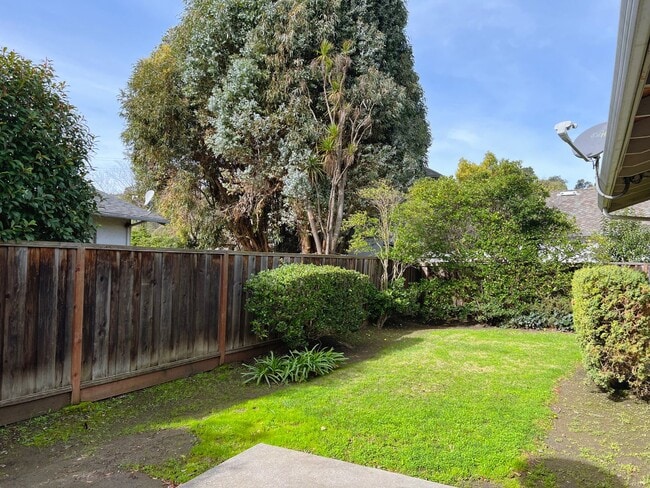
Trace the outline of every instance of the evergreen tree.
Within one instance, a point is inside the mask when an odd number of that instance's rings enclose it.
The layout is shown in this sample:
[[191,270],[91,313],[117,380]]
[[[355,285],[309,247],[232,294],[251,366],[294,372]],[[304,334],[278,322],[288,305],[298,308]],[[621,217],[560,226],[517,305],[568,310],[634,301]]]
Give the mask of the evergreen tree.
[[[355,203],[351,191],[378,177],[386,177],[402,187],[424,171],[429,137],[421,91],[405,35],[406,11],[403,1],[280,0],[276,1],[197,0],[189,2],[181,24],[172,30],[155,53],[138,64],[122,97],[123,112],[128,124],[123,136],[130,148],[138,181],[150,178],[163,192],[180,170],[193,175],[198,199],[202,198],[241,248],[259,250],[280,249],[290,236],[299,236],[303,252],[311,249],[312,240],[322,252],[335,252],[339,243],[341,219]],[[155,85],[166,78],[169,85],[163,111],[150,106],[159,96]],[[337,177],[330,165],[335,152],[340,161],[345,154],[350,162]],[[330,44],[329,59],[319,65],[318,48]],[[169,63],[163,66],[153,63],[162,51],[170,52]],[[355,118],[364,127],[357,139],[351,138]],[[333,125],[337,126],[338,136],[333,136]]]

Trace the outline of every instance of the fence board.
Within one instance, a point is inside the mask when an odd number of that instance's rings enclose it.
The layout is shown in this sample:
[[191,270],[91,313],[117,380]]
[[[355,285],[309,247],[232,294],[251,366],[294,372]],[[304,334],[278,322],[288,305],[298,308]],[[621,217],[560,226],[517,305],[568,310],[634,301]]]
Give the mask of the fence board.
[[172,255],[166,254],[162,254],[162,278],[160,284],[161,301],[160,314],[160,324],[158,364],[163,364],[172,360],[173,343],[172,328],[172,286],[173,266]]
[[2,394],[4,387],[4,371],[5,355],[4,350],[6,341],[5,337],[8,331],[5,318],[7,294],[8,287],[7,280],[9,273],[13,273],[13,269],[10,268],[8,264],[8,249],[5,247],[0,247],[0,332],[0,367],[2,370],[0,373],[0,401],[4,398]]
[[94,353],[95,332],[94,321],[97,293],[96,292],[96,265],[97,253],[95,249],[85,251],[84,289],[85,287],[84,300],[84,311],[83,316],[87,319],[83,321],[82,344],[82,367],[81,382],[92,380],[92,361]]
[[40,256],[41,249],[26,249],[27,271],[25,293],[25,301],[19,305],[23,307],[24,318],[22,334],[22,370],[21,374],[22,386],[21,390],[24,395],[30,392],[38,391],[36,383],[36,378],[37,362],[36,358],[38,333],[37,328],[38,299]]
[[109,253],[103,249],[97,252],[97,259],[95,269],[95,283],[96,291],[94,313],[94,322],[92,322],[93,316],[89,317],[95,331],[92,346],[91,374],[90,377],[94,380],[108,376],[108,369],[109,347],[108,341],[110,313],[111,270],[113,261],[116,259],[115,253]]
[[41,249],[38,274],[38,305],[37,314],[39,319],[38,324],[36,355],[37,360],[36,367],[39,383],[39,390],[47,390],[56,386],[56,335],[58,322],[56,316],[59,309],[52,304],[58,304],[58,298],[59,250],[53,249]]
[[74,271],[75,261],[72,256],[76,254],[76,250],[64,249],[57,249],[58,253],[58,267],[59,267],[56,305],[57,313],[56,338],[56,358],[55,387],[60,388],[70,384],[72,328],[74,312],[74,294],[75,290],[74,275]]

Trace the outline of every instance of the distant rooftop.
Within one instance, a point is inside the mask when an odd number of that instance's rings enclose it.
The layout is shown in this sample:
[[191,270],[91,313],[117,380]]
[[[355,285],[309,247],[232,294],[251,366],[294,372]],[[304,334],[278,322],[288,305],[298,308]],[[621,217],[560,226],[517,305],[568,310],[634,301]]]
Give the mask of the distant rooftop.
[[424,168],[425,176],[427,177],[437,179],[442,177],[443,175],[440,173],[427,167]]
[[[598,206],[598,195],[594,187],[588,189],[565,191],[557,193],[553,193],[547,200],[547,205],[562,211],[567,214],[574,217],[582,235],[587,236],[601,231],[602,222],[605,218]],[[639,216],[650,216],[650,201],[629,207],[629,211]]]
[[98,210],[98,215],[102,217],[126,219],[130,220],[150,222],[156,222],[162,224],[168,223],[168,221],[159,215],[132,204],[114,195],[98,191],[98,196],[96,199]]

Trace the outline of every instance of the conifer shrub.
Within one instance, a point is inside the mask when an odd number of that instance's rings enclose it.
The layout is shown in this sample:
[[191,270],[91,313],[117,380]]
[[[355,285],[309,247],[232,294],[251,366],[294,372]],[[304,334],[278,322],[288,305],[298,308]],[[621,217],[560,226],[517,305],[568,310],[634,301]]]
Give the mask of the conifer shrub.
[[352,270],[347,270],[333,266],[321,266],[306,264],[290,264],[271,270],[263,271],[247,280],[245,288],[249,295],[245,307],[252,316],[252,327],[257,336],[261,338],[277,336],[290,348],[304,347],[310,342],[329,335],[340,335],[358,330],[368,316],[368,310],[377,293],[376,289],[367,276]]
[[628,389],[640,398],[650,399],[650,284],[643,273],[627,268],[615,266],[601,266],[580,269],[575,273],[572,284],[573,294],[574,325],[583,350],[585,366],[590,376],[598,386],[609,392],[613,392]]

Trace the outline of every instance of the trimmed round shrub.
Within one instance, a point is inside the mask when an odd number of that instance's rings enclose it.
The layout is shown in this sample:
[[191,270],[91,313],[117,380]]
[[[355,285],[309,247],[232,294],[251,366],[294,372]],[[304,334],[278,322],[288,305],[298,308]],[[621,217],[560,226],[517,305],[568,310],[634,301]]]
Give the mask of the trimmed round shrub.
[[248,280],[245,287],[249,294],[245,307],[252,315],[252,328],[258,337],[263,338],[276,335],[291,348],[301,347],[324,336],[342,334],[358,330],[368,316],[368,308],[376,293],[376,289],[367,276],[357,272],[327,265],[290,264],[271,270],[263,271]]
[[574,325],[583,350],[585,366],[589,374],[598,386],[609,392],[628,389],[640,398],[650,399],[650,286],[645,275],[632,269],[615,266],[601,266],[578,270],[573,277],[573,295]]

